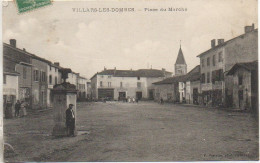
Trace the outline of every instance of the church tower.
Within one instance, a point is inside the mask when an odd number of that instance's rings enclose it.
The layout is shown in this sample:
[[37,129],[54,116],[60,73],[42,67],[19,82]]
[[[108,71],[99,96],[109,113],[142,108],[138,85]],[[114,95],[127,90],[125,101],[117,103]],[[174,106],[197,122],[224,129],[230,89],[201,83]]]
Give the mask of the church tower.
[[180,48],[178,54],[177,59],[175,63],[175,75],[185,75],[187,72],[187,65],[182,51],[181,46],[180,44]]

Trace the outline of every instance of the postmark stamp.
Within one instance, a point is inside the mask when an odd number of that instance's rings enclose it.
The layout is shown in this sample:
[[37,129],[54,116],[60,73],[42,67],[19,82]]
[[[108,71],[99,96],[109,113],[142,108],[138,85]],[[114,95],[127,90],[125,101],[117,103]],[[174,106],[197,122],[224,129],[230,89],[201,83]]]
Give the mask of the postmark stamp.
[[51,0],[16,0],[16,2],[18,10],[19,13],[23,13],[29,11],[39,8],[49,5],[51,5]]

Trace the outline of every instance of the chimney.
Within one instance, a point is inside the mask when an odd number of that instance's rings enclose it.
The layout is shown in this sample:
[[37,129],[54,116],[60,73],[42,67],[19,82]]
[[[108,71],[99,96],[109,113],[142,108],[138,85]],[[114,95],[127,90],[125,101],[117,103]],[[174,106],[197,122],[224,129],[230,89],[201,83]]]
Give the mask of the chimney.
[[116,67],[114,67],[114,70],[116,70]]
[[107,70],[105,66],[104,67],[104,71]]
[[254,29],[254,24],[251,25],[253,26],[245,26],[244,29],[245,29],[245,33],[248,33],[253,31]]
[[54,62],[54,65],[59,66],[60,66],[59,62]]
[[25,47],[24,49],[23,47],[23,51],[26,51]]
[[213,39],[211,41],[211,48],[215,47],[216,41],[217,40]]
[[218,45],[223,44],[224,43],[224,39],[218,39]]
[[16,39],[10,39],[10,45],[16,48]]

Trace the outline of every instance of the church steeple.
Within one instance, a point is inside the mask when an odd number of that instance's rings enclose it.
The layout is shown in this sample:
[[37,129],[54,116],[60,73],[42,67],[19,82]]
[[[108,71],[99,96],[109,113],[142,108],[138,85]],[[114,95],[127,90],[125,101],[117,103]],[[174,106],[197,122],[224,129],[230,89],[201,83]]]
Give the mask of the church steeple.
[[187,66],[182,50],[181,46],[181,42],[180,41],[180,46],[177,58],[175,64],[175,75],[183,75],[187,73]]

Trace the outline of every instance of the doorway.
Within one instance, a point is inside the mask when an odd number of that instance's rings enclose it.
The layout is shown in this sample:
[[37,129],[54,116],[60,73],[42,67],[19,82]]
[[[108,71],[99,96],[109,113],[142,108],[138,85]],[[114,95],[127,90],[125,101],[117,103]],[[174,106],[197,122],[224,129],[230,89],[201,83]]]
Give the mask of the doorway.
[[149,91],[149,98],[150,100],[154,100],[154,91],[155,90],[151,89]]
[[119,92],[119,99],[117,100],[124,100],[126,97],[126,92]]
[[238,94],[239,104],[239,108],[242,109],[243,105],[243,90],[239,90]]
[[193,104],[199,105],[198,104],[198,88],[194,88],[193,91]]
[[136,98],[139,100],[143,99],[142,98],[142,92],[136,92]]

